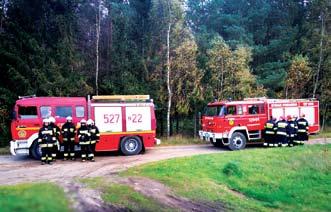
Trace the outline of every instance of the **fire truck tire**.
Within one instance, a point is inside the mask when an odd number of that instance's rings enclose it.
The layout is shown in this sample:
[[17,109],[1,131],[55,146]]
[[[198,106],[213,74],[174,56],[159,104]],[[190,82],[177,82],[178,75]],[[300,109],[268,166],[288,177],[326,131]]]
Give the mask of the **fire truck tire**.
[[141,139],[137,136],[131,136],[127,137],[124,137],[121,142],[121,148],[120,148],[123,154],[127,156],[134,155],[136,155],[140,153],[142,149],[142,143]]
[[32,144],[30,148],[30,155],[35,159],[40,160],[41,156],[41,150],[37,141],[36,139]]
[[246,140],[247,140],[244,134],[240,132],[234,132],[231,137],[230,140],[229,145],[229,149],[232,150],[240,150],[245,148],[246,144]]

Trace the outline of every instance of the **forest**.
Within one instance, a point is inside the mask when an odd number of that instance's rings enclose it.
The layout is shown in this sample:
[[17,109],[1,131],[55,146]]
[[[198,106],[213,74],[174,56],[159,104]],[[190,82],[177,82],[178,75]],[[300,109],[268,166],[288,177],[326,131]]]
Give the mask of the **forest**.
[[[158,131],[159,135],[182,133],[192,136],[197,127],[198,117],[207,103],[216,99],[230,99],[235,100],[247,97],[292,98],[317,98],[320,102],[321,126],[330,125],[331,86],[331,1],[326,0],[161,0],[0,0],[0,142],[8,143],[10,136],[9,126],[12,107],[20,95],[54,96],[73,96],[131,94],[150,94],[157,107]],[[165,123],[168,117],[171,121],[169,131]]]

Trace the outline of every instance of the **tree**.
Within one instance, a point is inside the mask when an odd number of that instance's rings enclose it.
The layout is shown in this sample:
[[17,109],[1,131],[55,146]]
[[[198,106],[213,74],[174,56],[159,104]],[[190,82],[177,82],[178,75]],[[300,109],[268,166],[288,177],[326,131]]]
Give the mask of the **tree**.
[[308,57],[304,57],[301,55],[297,55],[292,59],[291,64],[287,75],[286,84],[286,92],[285,97],[288,98],[301,98],[306,97],[306,87],[311,78],[312,74],[312,71],[310,66],[309,63]]

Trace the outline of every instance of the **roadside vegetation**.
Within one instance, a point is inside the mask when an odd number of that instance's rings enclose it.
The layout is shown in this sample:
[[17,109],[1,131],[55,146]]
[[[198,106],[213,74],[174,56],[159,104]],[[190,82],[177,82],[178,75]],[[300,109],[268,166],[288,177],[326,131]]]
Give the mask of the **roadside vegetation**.
[[173,136],[168,139],[166,137],[162,137],[161,140],[161,146],[165,146],[180,145],[184,145],[201,144],[206,144],[206,141],[202,140],[201,140],[197,137],[195,138],[187,136],[177,135],[175,136]]
[[62,212],[71,211],[69,208],[69,202],[68,202],[64,192],[61,188],[53,184],[47,183],[38,183],[34,184],[24,184],[5,186],[0,186],[0,211],[3,212],[21,211],[30,212],[45,212],[43,211],[52,212],[56,212],[60,211]]
[[294,211],[331,211],[331,205],[329,204],[331,200],[331,182],[330,178],[331,172],[331,145],[314,145],[312,146],[303,146],[291,148],[257,149],[233,152],[226,152],[221,154],[205,155],[173,159],[132,168],[121,174],[127,176],[143,176],[157,180],[165,184],[171,188],[179,195],[198,201],[221,202],[229,209],[239,211],[255,210],[262,211],[271,210]]
[[85,184],[89,187],[93,189],[100,190],[102,193],[101,198],[107,203],[109,203],[118,207],[128,209],[132,211],[168,211],[161,204],[150,198],[143,195],[138,192],[134,191],[130,186],[114,183],[110,183],[102,177],[97,177],[95,178],[90,178],[82,179],[79,181]]

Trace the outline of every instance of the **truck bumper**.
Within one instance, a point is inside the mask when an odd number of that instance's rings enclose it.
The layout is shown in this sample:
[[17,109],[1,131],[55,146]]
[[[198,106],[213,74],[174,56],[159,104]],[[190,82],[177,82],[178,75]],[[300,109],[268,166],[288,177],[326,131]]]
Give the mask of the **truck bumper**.
[[216,139],[221,139],[229,137],[226,135],[228,134],[222,133],[215,133],[204,131],[199,131],[199,136],[201,140],[204,140],[208,142],[212,142],[211,141],[215,143],[216,141]]
[[27,140],[22,140],[18,141],[11,141],[10,144],[10,151],[12,155],[29,155],[29,148]]

